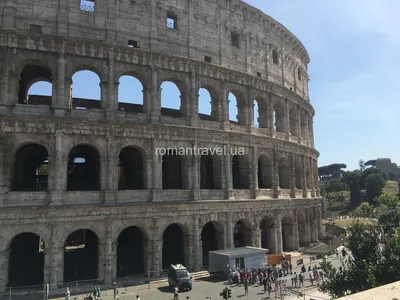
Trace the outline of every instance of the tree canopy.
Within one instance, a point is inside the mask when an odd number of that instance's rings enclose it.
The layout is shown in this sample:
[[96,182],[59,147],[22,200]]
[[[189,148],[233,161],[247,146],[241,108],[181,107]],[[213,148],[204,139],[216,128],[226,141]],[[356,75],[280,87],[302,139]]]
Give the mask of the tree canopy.
[[347,168],[346,164],[340,163],[337,163],[329,165],[326,166],[322,166],[318,168],[318,175],[320,179],[339,179],[344,171],[341,169],[343,169]]

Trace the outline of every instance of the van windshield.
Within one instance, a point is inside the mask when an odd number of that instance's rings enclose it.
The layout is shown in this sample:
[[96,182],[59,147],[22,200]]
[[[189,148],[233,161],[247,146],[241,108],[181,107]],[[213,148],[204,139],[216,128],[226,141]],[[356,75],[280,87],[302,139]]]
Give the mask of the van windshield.
[[177,270],[176,275],[177,273],[177,278],[182,279],[190,278],[189,277],[189,275],[187,270]]

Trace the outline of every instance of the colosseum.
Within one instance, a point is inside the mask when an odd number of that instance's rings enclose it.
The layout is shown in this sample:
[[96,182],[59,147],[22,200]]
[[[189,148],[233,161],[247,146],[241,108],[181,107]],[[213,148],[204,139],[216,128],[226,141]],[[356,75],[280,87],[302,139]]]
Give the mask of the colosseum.
[[[130,276],[144,274],[157,277],[172,263],[181,262],[194,272],[208,265],[208,251],[247,245],[268,248],[271,253],[300,249],[318,241],[322,236],[320,195],[317,180],[317,161],[319,154],[314,146],[313,133],[314,108],[310,105],[307,68],[310,58],[302,43],[282,25],[257,9],[239,0],[58,0],[2,0],[0,4],[0,112],[1,116],[0,145],[0,293],[8,288],[40,285],[46,282],[56,286],[79,280],[94,280],[106,284]],[[87,82],[87,89],[99,89],[99,100],[74,96],[75,74],[82,71],[96,73],[99,84],[92,87]],[[155,151],[162,148],[244,149],[244,155],[228,153],[203,155],[172,153],[159,154]],[[129,94],[143,102],[123,102],[119,96],[121,77],[131,77],[141,83],[140,90]],[[167,82],[179,91],[179,107],[171,109],[162,87]],[[49,95],[34,94],[33,86],[43,82],[51,86]],[[209,114],[198,110],[201,105],[210,105]],[[209,101],[202,101],[201,93],[209,94]]]

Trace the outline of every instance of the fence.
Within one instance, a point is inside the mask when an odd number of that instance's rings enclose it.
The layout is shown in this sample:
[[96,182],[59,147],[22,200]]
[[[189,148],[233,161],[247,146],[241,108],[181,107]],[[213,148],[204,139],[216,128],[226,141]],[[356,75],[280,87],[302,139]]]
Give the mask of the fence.
[[[50,298],[65,297],[67,287],[69,287],[71,294],[71,299],[77,298],[82,299],[88,294],[94,290],[94,286],[98,286],[102,292],[102,295],[112,295],[113,291],[113,284],[106,285],[103,278],[99,278],[95,279],[66,282],[59,284],[47,284],[13,287],[8,287],[5,293],[0,293],[0,299],[15,300],[45,300]],[[125,294],[129,292],[130,287],[134,287],[138,285],[165,280],[168,270],[162,270],[158,271],[154,271],[144,274],[121,277],[115,280],[119,289],[120,293]],[[160,276],[155,277],[151,277],[155,273],[160,274]]]

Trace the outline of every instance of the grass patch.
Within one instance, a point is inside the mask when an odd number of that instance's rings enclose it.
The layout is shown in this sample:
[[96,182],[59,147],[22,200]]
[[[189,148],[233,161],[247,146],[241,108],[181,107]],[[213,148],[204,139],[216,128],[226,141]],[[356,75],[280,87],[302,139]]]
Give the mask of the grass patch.
[[361,224],[368,226],[374,225],[378,224],[374,221],[360,218],[356,218],[354,219],[350,219],[332,220],[322,220],[323,225],[324,224],[328,224],[335,225],[342,227],[348,227],[358,220]]
[[399,191],[398,185],[397,181],[387,181],[385,187],[383,188],[383,192],[386,193],[388,193],[398,195]]

